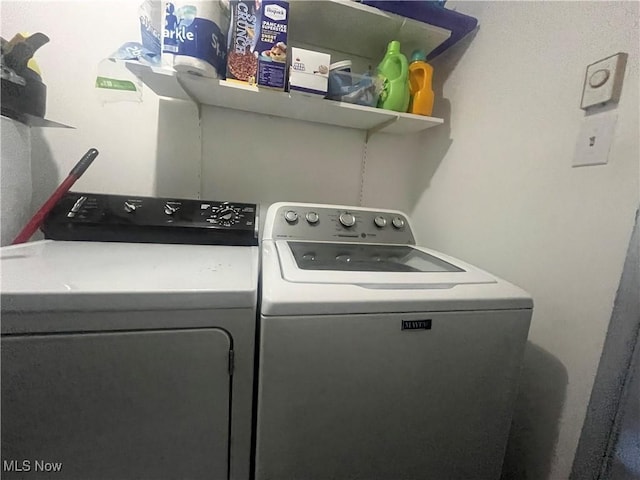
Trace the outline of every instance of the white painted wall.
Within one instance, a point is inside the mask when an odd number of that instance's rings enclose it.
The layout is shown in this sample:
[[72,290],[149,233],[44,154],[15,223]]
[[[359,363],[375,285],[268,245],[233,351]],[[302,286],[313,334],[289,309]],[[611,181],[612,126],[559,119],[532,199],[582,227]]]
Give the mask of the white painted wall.
[[12,119],[0,117],[0,220],[0,246],[9,245],[28,221],[31,216],[32,185],[31,176],[31,133],[29,127]]
[[32,129],[34,206],[38,207],[90,147],[96,147],[101,154],[75,186],[76,190],[146,194],[154,193],[156,169],[155,165],[158,125],[158,97],[151,91],[145,88],[142,103],[122,102],[102,105],[94,88],[98,62],[109,55],[126,41],[139,41],[140,36],[137,9],[140,1],[10,1],[2,0],[0,34],[5,38],[10,38],[17,32],[43,32],[52,39],[35,54],[48,88],[47,105],[47,118],[76,127],[76,130],[56,129]]
[[203,197],[236,200],[246,199],[266,206],[277,201],[302,201],[325,202],[332,198],[339,202],[358,204],[360,188],[360,161],[364,146],[364,133],[357,131],[307,123],[212,107],[204,107],[202,116],[203,134],[203,160],[202,187]]
[[[446,127],[425,134],[422,157],[413,184],[413,218],[420,242],[478,265],[525,288],[533,295],[535,304],[524,382],[507,463],[513,478],[557,480],[568,478],[591,390],[639,199],[638,48],[638,2],[453,2],[447,5],[479,17],[480,29],[466,51],[457,49],[435,63],[438,98],[434,114],[445,118]],[[619,51],[630,53],[620,105],[615,137],[607,166],[571,168],[574,147],[584,113],[579,107],[585,66]]]
[[[409,213],[413,205],[413,192],[411,187],[417,166],[421,164],[423,154],[422,145],[428,130],[416,134],[399,136],[385,134],[372,136],[367,147],[364,172],[363,199],[362,204],[369,207],[392,208]],[[433,128],[446,131],[446,126],[442,125]]]
[[416,156],[407,153],[417,144],[418,136],[401,137],[390,135],[374,135],[365,148],[365,131],[328,126],[205,106],[202,117],[203,141],[202,198],[223,199],[260,203],[263,208],[277,201],[296,201],[374,206],[408,210],[411,198],[407,185]]

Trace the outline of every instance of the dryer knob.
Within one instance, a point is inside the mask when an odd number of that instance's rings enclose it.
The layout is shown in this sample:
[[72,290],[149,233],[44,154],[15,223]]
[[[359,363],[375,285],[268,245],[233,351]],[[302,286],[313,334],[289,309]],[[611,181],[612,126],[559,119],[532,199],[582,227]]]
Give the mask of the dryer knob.
[[392,224],[396,229],[400,229],[404,228],[405,224],[405,220],[400,217],[394,217],[392,221]]
[[179,209],[180,208],[176,206],[168,203],[166,203],[164,207],[164,213],[167,215],[172,215],[176,213]]
[[125,201],[123,207],[125,212],[128,213],[133,213],[136,211],[137,207],[138,206],[134,203],[129,202]]
[[355,217],[352,213],[344,212],[339,216],[339,220],[342,225],[346,227],[351,227],[355,225],[356,221]]
[[294,223],[298,220],[298,216],[296,212],[292,210],[290,210],[285,213],[285,219],[289,224],[293,224]]

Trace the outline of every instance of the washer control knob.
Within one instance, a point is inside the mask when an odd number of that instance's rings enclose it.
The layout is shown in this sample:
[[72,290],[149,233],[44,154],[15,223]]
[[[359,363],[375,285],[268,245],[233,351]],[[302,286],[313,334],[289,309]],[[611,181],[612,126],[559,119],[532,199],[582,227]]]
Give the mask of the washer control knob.
[[310,211],[312,212],[308,212],[305,217],[306,219],[309,224],[317,224],[319,220],[319,216],[316,212]]
[[355,216],[352,214],[348,212],[344,212],[339,216],[339,220],[342,225],[346,227],[351,227],[355,225],[356,221]]
[[374,219],[374,224],[379,228],[383,228],[386,226],[387,222],[386,218],[382,216],[376,216]]
[[291,224],[295,223],[298,219],[298,215],[295,211],[291,210],[290,210],[285,213],[285,220],[290,224]]
[[405,224],[405,222],[403,218],[399,217],[394,217],[392,221],[393,228],[400,229],[404,228]]
[[126,213],[134,213],[137,208],[137,206],[133,203],[125,201],[123,206]]

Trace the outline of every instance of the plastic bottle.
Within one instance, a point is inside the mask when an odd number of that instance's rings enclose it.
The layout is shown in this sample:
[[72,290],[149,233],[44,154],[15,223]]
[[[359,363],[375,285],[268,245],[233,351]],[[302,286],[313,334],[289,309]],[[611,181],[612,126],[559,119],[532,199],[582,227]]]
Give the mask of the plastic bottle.
[[412,54],[411,62],[409,65],[409,79],[411,99],[409,109],[409,113],[428,116],[432,115],[434,102],[434,94],[432,88],[433,67],[426,62],[426,53],[422,50],[415,50]]
[[406,58],[400,51],[400,43],[397,41],[393,41],[388,44],[387,52],[377,68],[378,74],[385,78],[383,90],[378,101],[378,108],[382,108],[400,112],[406,112],[409,105],[410,95],[408,76],[408,63]]

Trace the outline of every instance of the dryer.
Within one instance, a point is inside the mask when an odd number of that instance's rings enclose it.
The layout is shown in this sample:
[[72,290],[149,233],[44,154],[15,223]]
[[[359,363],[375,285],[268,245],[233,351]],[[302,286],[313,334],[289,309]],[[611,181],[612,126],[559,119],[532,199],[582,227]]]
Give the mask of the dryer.
[[254,353],[259,257],[255,226],[255,206],[170,199],[168,204],[158,199],[124,198],[133,208],[122,209],[122,198],[72,193],[57,211],[47,230],[68,237],[85,236],[166,241],[216,243],[208,245],[67,241],[45,240],[0,249],[2,328],[1,342],[3,478],[51,478],[55,473],[66,479],[248,479],[250,474]]
[[417,246],[408,217],[399,211],[299,203],[272,204],[267,214],[262,247],[262,298],[261,302],[255,474],[257,480],[329,479],[499,479],[523,355],[532,313],[533,302],[527,292],[471,265],[429,249]]

